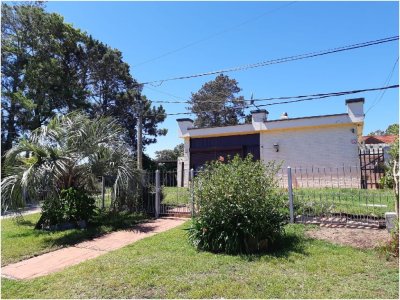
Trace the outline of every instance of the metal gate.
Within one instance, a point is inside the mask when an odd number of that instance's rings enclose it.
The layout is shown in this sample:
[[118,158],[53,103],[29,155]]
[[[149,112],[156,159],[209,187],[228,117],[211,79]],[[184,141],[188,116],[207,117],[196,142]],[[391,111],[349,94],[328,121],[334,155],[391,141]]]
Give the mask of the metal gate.
[[359,152],[360,167],[361,175],[361,188],[366,189],[376,189],[380,188],[380,182],[381,178],[385,176],[384,159],[384,151],[382,148],[374,149],[369,149],[360,149]]
[[156,195],[155,199],[156,211],[156,216],[161,215],[189,217],[191,214],[191,202],[190,187],[179,187],[177,180],[177,170],[169,171],[161,171],[157,170],[155,173],[155,185]]

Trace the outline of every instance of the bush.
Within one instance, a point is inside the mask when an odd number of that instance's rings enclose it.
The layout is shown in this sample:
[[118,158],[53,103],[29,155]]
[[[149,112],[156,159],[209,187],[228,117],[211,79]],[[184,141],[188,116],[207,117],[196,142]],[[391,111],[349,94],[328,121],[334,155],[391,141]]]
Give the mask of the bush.
[[51,226],[58,225],[65,223],[77,224],[80,221],[88,221],[93,216],[95,207],[95,200],[87,195],[83,190],[72,188],[61,190],[60,197],[51,199],[46,199],[42,206],[42,215],[35,228],[47,228]]
[[273,161],[265,165],[259,161],[253,161],[250,155],[242,160],[239,156],[229,159],[227,163],[215,162],[207,165],[204,171],[197,175],[195,179],[195,202],[198,212],[192,221],[192,225],[189,229],[189,239],[198,249],[215,252],[222,252],[231,254],[259,252],[268,248],[281,233],[288,217],[288,211],[285,197],[278,190],[276,178],[276,174],[279,168]]
[[64,205],[65,209],[65,219],[69,222],[75,222],[85,220],[83,221],[88,221],[93,215],[95,207],[95,202],[94,198],[88,196],[84,191],[72,188],[70,188],[61,191],[60,197]]

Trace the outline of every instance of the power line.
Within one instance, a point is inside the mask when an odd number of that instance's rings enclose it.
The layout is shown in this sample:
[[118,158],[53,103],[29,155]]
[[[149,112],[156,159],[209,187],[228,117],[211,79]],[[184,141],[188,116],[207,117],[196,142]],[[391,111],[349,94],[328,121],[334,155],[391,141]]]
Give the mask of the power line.
[[294,2],[286,3],[283,5],[273,9],[267,11],[261,14],[254,17],[248,19],[238,24],[215,33],[209,35],[205,37],[175,49],[166,52],[162,54],[141,62],[132,66],[132,67],[136,67],[155,61],[159,59],[170,55],[196,45],[203,42],[208,40],[214,37],[225,33],[242,26],[252,22],[266,15],[290,5],[294,4],[297,1],[292,1]]
[[158,86],[165,82],[206,76],[218,74],[225,73],[240,71],[269,65],[278,64],[310,58],[331,54],[340,52],[362,48],[385,43],[395,41],[399,39],[399,36],[394,36],[371,41],[356,44],[329,49],[321,51],[314,52],[281,58],[277,59],[269,60],[251,64],[213,71],[183,76],[173,77],[165,79],[144,82],[140,85],[145,85],[149,84],[155,86],[152,84],[158,83],[157,87]]
[[[285,104],[316,100],[329,98],[358,93],[365,92],[370,92],[374,91],[391,89],[398,88],[400,85],[391,85],[393,86],[388,86],[377,88],[373,88],[356,90],[343,92],[339,92],[328,94],[314,94],[319,96],[314,96],[306,98],[299,99],[281,102],[275,102],[266,104],[258,105],[258,107],[265,107],[269,106]],[[196,113],[189,112],[181,112],[177,113],[157,114],[148,114],[144,116],[149,117],[153,117],[159,115],[171,116],[182,115],[192,115]],[[246,109],[251,107],[251,105],[245,105],[247,106],[233,107],[229,107],[229,109]],[[201,111],[195,112],[198,113],[219,112],[220,110],[213,110]],[[296,96],[293,98],[300,97],[305,97],[303,96]],[[278,98],[284,98],[283,96]]]
[[[365,115],[367,115],[367,113],[381,101],[383,97],[386,92],[386,90],[382,90],[379,97],[379,93],[378,95],[373,102],[369,108],[366,112]],[[393,66],[392,69],[389,74],[387,78],[384,83],[384,86],[388,86],[389,85],[395,69],[397,64],[398,64],[399,57],[398,57]]]
[[[163,91],[150,87],[147,85],[143,87],[146,88],[147,88],[156,92],[159,93],[167,95],[177,99],[184,99],[183,97],[177,96],[168,92]],[[164,102],[160,102],[157,101],[157,103],[164,103]],[[153,101],[151,102],[156,103],[155,101]],[[182,102],[180,103],[184,103],[186,102]],[[169,102],[165,102],[165,103],[167,103]],[[179,102],[178,100],[177,102]]]
[[[241,101],[248,102],[255,102],[264,101],[283,100],[296,99],[309,98],[313,98],[320,99],[320,97],[335,96],[339,96],[358,93],[365,92],[369,92],[373,91],[382,90],[382,88],[372,88],[368,89],[364,89],[345,91],[322,93],[304,95],[294,96],[271,97],[267,98],[245,99]],[[158,103],[179,104],[191,104],[191,101],[165,101],[159,100],[161,101],[152,101],[152,103]],[[218,103],[221,101],[216,101],[210,100],[206,102],[209,103]]]

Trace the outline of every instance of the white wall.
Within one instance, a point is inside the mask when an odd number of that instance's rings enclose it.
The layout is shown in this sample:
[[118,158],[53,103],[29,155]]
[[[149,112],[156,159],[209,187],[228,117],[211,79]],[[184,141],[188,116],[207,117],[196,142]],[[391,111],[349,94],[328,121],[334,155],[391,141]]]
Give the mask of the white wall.
[[[335,127],[307,128],[294,130],[262,132],[260,138],[260,157],[265,161],[273,160],[280,161],[284,161],[283,167],[291,166],[292,167],[309,167],[313,166],[320,167],[336,167],[344,165],[347,166],[359,166],[357,136],[356,125],[343,125],[345,126]],[[279,153],[273,148],[274,143],[279,143]],[[354,128],[354,133],[350,130]]]
[[[272,160],[279,162],[283,161],[282,170],[279,174],[281,187],[287,186],[287,166],[292,167],[293,187],[347,187],[356,188],[360,186],[360,179],[359,162],[356,125],[348,125],[337,127],[307,128],[296,130],[262,132],[260,138],[260,156],[262,160],[266,162]],[[279,144],[279,152],[277,152],[273,146],[274,142]],[[355,132],[350,131],[353,128]]]
[[[186,187],[188,187],[189,178],[190,166],[190,151],[189,153],[190,142],[189,138],[185,138],[184,141],[184,156],[178,158],[177,167],[177,185],[181,188],[182,176],[184,176],[184,180],[183,180],[185,188]],[[184,164],[184,170],[182,175],[182,165],[181,167],[182,161]]]

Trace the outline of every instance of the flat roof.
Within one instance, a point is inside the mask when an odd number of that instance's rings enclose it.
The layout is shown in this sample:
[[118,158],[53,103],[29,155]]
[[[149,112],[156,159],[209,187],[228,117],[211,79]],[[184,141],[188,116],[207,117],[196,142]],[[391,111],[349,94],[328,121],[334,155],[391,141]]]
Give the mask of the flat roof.
[[[307,119],[319,118],[330,117],[342,116],[346,116],[349,114],[345,113],[340,113],[342,114],[331,114],[327,115],[309,116],[305,117],[289,118],[270,120],[264,121],[264,123],[277,122],[282,122],[294,120]],[[188,130],[204,129],[213,128],[233,127],[234,126],[243,126],[251,124],[251,122],[248,123],[232,125],[217,126],[205,127],[198,127],[188,128]]]

